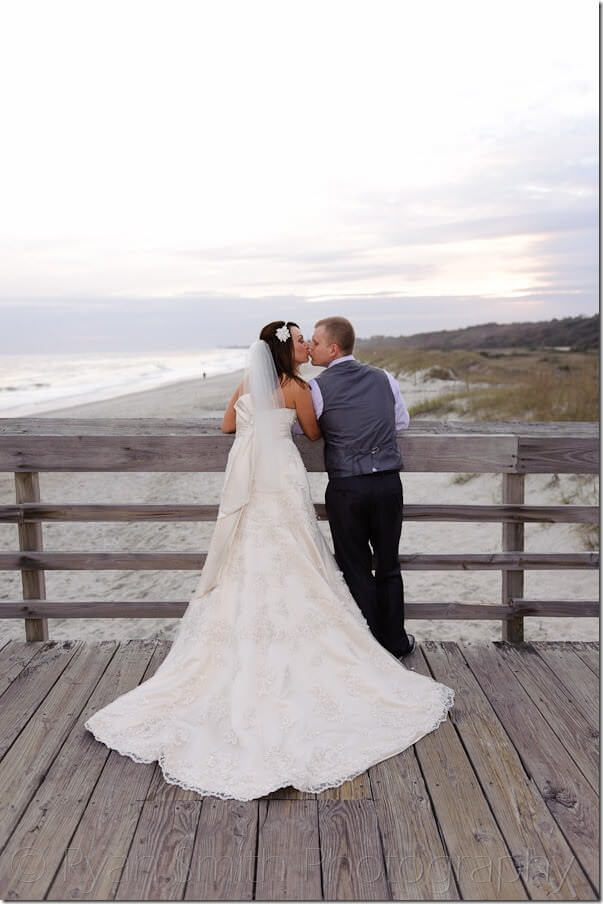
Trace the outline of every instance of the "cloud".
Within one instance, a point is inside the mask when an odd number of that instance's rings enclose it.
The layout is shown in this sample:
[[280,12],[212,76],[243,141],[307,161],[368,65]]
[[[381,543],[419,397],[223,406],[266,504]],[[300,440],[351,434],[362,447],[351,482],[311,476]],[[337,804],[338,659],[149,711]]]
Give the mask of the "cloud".
[[379,0],[377,14],[355,0],[269,2],[201,4],[184,0],[166,17],[167,2],[128,2],[57,2],[37,5],[37,29],[32,32],[27,8],[14,3],[5,17],[10,38],[0,61],[0,77],[14,85],[3,112],[7,141],[2,145],[0,232],[2,342],[14,346],[36,298],[41,339],[69,344],[69,309],[80,342],[84,312],[89,311],[91,343],[136,341],[188,342],[186,323],[220,343],[235,332],[244,343],[267,312],[289,303],[299,316],[343,304],[366,331],[428,329],[439,318],[450,326],[523,315],[530,318],[592,312],[597,306],[597,9],[595,4],[508,0],[491,41],[491,9],[482,2],[418,4]]
[[152,352],[182,350],[194,351],[224,345],[247,345],[257,337],[262,325],[276,319],[290,319],[298,322],[305,333],[310,335],[314,323],[323,316],[337,314],[350,317],[360,337],[382,334],[398,335],[491,322],[510,322],[595,313],[596,307],[588,293],[545,292],[535,293],[527,299],[511,299],[500,297],[465,296],[453,299],[446,297],[333,296],[312,303],[296,295],[250,298],[229,296],[213,297],[113,299],[91,298],[66,302],[60,299],[29,300],[2,307],[2,330],[0,334],[0,354],[72,353],[84,350],[92,352]]

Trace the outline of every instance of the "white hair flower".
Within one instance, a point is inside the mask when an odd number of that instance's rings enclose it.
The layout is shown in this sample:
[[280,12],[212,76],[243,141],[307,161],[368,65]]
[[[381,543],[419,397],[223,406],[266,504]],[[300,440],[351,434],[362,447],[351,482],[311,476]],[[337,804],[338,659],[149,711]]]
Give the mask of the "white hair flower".
[[278,339],[282,342],[286,342],[290,336],[290,332],[287,326],[285,325],[276,330],[275,334]]

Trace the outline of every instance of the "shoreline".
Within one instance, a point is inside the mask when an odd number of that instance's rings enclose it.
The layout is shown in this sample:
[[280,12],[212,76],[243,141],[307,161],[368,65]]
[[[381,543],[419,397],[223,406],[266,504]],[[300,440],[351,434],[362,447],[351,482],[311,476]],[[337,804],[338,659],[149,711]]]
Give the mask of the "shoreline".
[[[67,406],[61,406],[30,416],[35,417],[150,417],[222,417],[228,401],[244,375],[244,368],[212,376],[178,380],[167,384],[110,397],[106,399]],[[307,381],[323,369],[304,364],[301,369],[301,374]]]
[[241,370],[245,366],[246,354],[244,349],[224,348],[209,348],[192,351],[146,353],[68,354],[62,360],[61,355],[24,355],[0,356],[0,416],[13,418],[34,417],[47,413],[62,411],[174,386],[180,383],[224,376]]
[[165,416],[182,417],[191,415],[214,416],[219,408],[223,412],[230,397],[245,372],[241,369],[222,374],[201,378],[182,379],[163,385],[121,394],[105,399],[58,407],[30,416],[35,417],[130,417],[135,416],[144,417]]

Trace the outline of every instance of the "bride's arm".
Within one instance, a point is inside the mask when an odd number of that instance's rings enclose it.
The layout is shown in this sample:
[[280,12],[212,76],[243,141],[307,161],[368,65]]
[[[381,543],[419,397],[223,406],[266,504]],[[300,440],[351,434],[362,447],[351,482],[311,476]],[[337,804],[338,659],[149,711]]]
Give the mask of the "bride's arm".
[[293,383],[294,400],[298,421],[305,435],[312,440],[316,440],[320,438],[322,434],[314,411],[310,387],[305,382],[303,386],[297,383]]
[[242,382],[234,392],[229,402],[222,420],[221,429],[223,433],[232,433],[236,432],[236,414],[234,406],[242,391]]

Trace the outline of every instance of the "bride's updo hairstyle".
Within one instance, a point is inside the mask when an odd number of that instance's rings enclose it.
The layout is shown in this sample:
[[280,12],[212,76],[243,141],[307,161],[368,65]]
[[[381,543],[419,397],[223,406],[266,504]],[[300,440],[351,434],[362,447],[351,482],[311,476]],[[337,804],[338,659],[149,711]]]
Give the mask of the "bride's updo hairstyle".
[[281,383],[288,379],[294,380],[301,385],[305,385],[305,381],[297,374],[294,354],[293,341],[291,335],[283,341],[277,336],[277,332],[283,327],[295,327],[299,328],[298,323],[281,321],[272,322],[263,327],[258,338],[267,343],[271,352],[279,379]]

